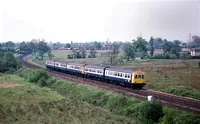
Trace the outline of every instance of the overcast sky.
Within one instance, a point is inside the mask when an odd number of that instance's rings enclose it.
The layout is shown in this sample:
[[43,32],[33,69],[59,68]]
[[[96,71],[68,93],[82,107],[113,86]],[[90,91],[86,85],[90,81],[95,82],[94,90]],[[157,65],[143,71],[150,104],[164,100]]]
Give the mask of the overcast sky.
[[0,21],[0,42],[10,41],[9,40],[17,42],[22,41],[29,41],[35,38],[43,38],[47,41],[54,41],[68,42],[72,41],[76,42],[95,41],[93,40],[104,41],[108,39],[111,41],[130,41],[140,35],[149,40],[150,36],[165,38],[169,40],[173,40],[178,39],[183,41],[187,41],[190,33],[193,35],[200,35],[200,0],[3,0],[3,4],[0,5],[1,10]]

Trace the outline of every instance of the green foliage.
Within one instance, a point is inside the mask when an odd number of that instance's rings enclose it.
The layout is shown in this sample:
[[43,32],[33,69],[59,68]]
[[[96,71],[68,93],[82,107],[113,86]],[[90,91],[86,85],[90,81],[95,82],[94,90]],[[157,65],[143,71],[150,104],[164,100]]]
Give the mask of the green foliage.
[[40,58],[41,56],[41,60],[43,60],[44,53],[48,53],[46,52],[50,51],[50,49],[47,45],[47,43],[43,41],[39,41],[39,42],[37,46],[37,53],[38,51]]
[[97,53],[93,47],[90,49],[90,56],[89,54],[88,58],[96,58],[96,53]]
[[178,57],[179,57],[181,49],[181,45],[180,47],[181,41],[175,40],[173,41],[175,42],[165,41],[164,40],[163,49],[164,53],[167,54],[165,53],[171,54],[175,54],[177,58]]
[[148,102],[143,102],[145,103],[142,103],[139,109],[139,117],[141,117],[147,119],[147,121],[146,119],[147,123],[152,122],[159,122],[159,119],[163,117],[164,113],[163,112],[162,106],[161,104],[156,102],[152,103]]
[[162,40],[162,38],[154,38],[154,42],[153,40],[154,44],[154,46],[156,49],[160,49],[163,48],[163,44],[165,40],[166,42],[166,39]]
[[130,59],[130,58],[134,58],[135,56],[135,52],[133,44],[129,42],[127,42],[123,44],[123,50],[124,50],[127,61],[131,60]]
[[81,48],[80,51],[81,58],[86,58],[86,49],[85,48]]
[[36,70],[31,73],[30,74],[28,80],[30,82],[34,82],[40,85],[41,86],[47,86],[46,80],[47,81],[49,77],[46,71],[42,69],[38,69],[40,70]]
[[73,55],[69,54],[67,56],[68,59],[73,59]]
[[13,71],[19,67],[19,64],[13,55],[14,54],[8,53],[0,52],[0,72],[5,72],[11,70],[9,71],[13,70]]
[[[61,81],[54,78],[47,78],[46,75],[41,72],[43,74],[38,74],[39,75],[44,75],[44,76],[47,81],[46,80],[46,85],[56,91],[70,99],[76,100],[74,104],[78,102],[77,100],[85,101],[94,105],[106,108],[112,112],[117,114],[126,116],[132,118],[136,118],[140,120],[144,123],[157,123],[159,122],[164,124],[169,123],[191,123],[189,122],[199,123],[199,116],[194,114],[184,112],[176,110],[165,108],[163,113],[163,109],[160,103],[155,102],[157,103],[142,102],[138,100],[135,99],[122,96],[123,95],[109,93],[101,90],[93,89],[89,87],[81,85],[78,85],[74,83]],[[35,73],[33,74],[30,70],[28,71],[23,72],[23,75],[28,75],[25,73],[29,73],[28,79],[32,75],[38,75]],[[33,79],[37,80],[39,79],[36,77],[39,77],[44,80],[44,78],[40,76],[32,76],[34,77]],[[162,118],[163,114],[165,116]],[[63,110],[65,110],[64,107]]]
[[171,87],[173,88],[169,88],[163,91],[171,94],[173,94],[178,95],[186,97],[190,97],[196,99],[200,99],[200,93],[196,91],[192,90],[188,90],[175,87]]
[[154,54],[154,41],[153,37],[151,37],[149,42],[150,46],[150,55],[153,56]]
[[199,124],[200,122],[200,116],[198,115],[192,114],[194,113],[189,113],[182,111],[174,109],[164,108],[164,116],[162,120],[162,124]]
[[6,52],[14,53],[15,51],[15,46],[16,48],[15,43],[11,42],[13,41],[9,41],[5,43],[2,43],[1,46],[1,51]]
[[144,57],[147,53],[147,41],[141,37],[137,37],[137,39],[135,40],[133,40],[133,45],[135,52],[139,53],[143,53],[139,56],[141,57]]
[[95,41],[94,44],[94,48],[97,50],[101,50],[102,47],[101,42],[99,42]]
[[27,43],[23,41],[23,42],[19,44],[20,55],[21,54],[26,54],[31,52],[31,50],[29,46],[28,47],[28,43]]
[[179,57],[182,59],[190,59],[191,57],[189,53],[182,52]]
[[71,44],[70,43],[66,43],[64,47],[67,48],[71,48]]

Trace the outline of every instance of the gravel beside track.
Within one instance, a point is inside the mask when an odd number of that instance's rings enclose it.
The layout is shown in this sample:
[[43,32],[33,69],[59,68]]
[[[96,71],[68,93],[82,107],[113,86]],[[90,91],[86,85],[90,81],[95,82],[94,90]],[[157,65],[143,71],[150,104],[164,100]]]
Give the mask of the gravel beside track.
[[[113,93],[117,93],[125,95],[125,96],[134,97],[141,99],[146,100],[148,96],[152,96],[154,97],[156,101],[160,101],[163,105],[165,105],[169,107],[176,108],[191,112],[195,113],[200,114],[200,100],[192,99],[193,98],[183,97],[179,96],[161,92],[150,90],[138,89],[134,89],[120,85],[115,85],[110,83],[106,83],[101,81],[97,81],[97,80],[80,77],[75,75],[65,74],[63,73],[50,70],[46,69],[49,74],[62,79],[67,80],[73,81],[80,84],[84,85],[88,85],[91,87],[92,87],[108,91]],[[26,66],[34,69],[45,68],[44,66],[38,65],[32,62],[27,60],[26,57],[22,56],[21,55],[20,59],[23,65],[24,64]]]

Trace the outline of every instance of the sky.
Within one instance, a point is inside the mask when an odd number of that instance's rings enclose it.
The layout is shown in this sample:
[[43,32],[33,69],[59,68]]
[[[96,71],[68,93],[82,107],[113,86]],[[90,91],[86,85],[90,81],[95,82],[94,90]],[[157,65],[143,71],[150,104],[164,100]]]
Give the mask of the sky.
[[141,36],[148,40],[149,40],[151,36],[165,38],[169,40],[175,40],[188,41],[190,32],[193,35],[200,35],[200,0],[6,0],[0,1],[4,3],[0,5],[0,42],[12,41],[16,42],[29,41],[32,39],[45,39],[46,41],[59,42],[71,42],[104,41],[108,40],[111,41],[130,41],[138,36]]

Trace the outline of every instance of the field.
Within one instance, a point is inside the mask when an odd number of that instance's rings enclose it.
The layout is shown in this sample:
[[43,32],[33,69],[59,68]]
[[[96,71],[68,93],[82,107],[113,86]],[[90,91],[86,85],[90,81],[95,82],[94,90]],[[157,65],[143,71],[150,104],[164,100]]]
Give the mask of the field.
[[[200,60],[170,60],[151,60],[145,59],[147,60],[139,60],[129,61],[131,62],[124,61],[124,63],[120,65],[115,65],[115,67],[126,68],[132,68],[138,70],[142,70],[146,72],[147,74],[147,89],[151,89],[155,90],[162,91],[179,95],[186,96],[198,99],[200,99],[200,82],[199,84],[200,78],[200,68],[197,67],[197,64]],[[96,58],[78,59],[74,59],[66,60],[72,62],[79,63],[83,63],[100,64],[105,63],[104,58],[100,58],[102,57],[100,56]],[[68,52],[64,51],[52,51],[52,52],[55,56],[55,58],[63,58],[67,55],[69,51]],[[35,62],[39,61],[35,59],[32,58],[34,57],[28,57],[30,58]],[[103,52],[106,52],[104,51],[99,51],[99,54]],[[41,64],[44,64],[43,60]],[[48,59],[47,57],[44,58]]]
[[133,119],[118,115],[114,114],[107,110],[103,108],[94,106],[86,102],[62,96],[58,92],[54,91],[49,88],[40,87],[34,84],[32,84],[19,77],[15,75],[0,74],[0,123],[40,123],[50,123],[48,124],[57,123],[97,123],[133,123],[134,121]]

